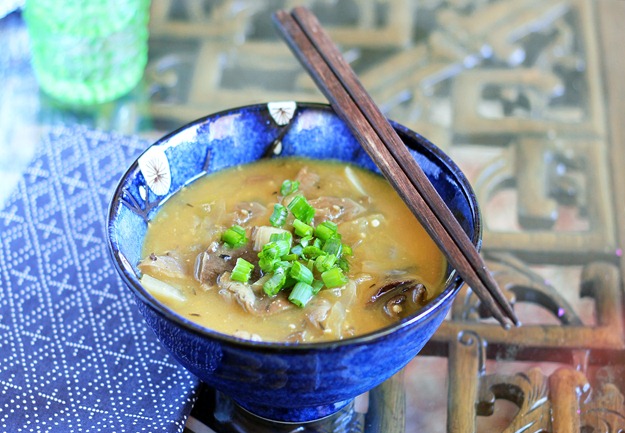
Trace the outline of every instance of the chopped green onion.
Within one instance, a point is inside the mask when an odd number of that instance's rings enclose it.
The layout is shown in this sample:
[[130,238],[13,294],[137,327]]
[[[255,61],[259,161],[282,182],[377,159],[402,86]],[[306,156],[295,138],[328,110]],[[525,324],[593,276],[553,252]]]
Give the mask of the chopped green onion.
[[285,224],[288,213],[288,209],[284,206],[280,204],[275,204],[273,212],[269,219],[272,226],[277,227],[281,227]]
[[299,236],[304,237],[312,235],[313,231],[313,227],[309,225],[298,219],[293,220],[293,225],[295,233],[295,234]]
[[299,257],[299,255],[294,253],[289,254],[283,255],[281,259],[284,261],[288,261],[292,262],[297,260]]
[[335,264],[337,260],[336,256],[333,254],[324,254],[326,255],[321,255],[317,257],[315,261],[315,265],[316,269],[320,272],[324,272],[330,270]]
[[237,258],[236,264],[232,271],[231,280],[246,283],[248,282],[251,275],[252,270],[254,269],[254,265],[242,258]]
[[291,233],[287,231],[283,231],[285,232],[274,233],[270,235],[270,242],[280,241],[284,241],[288,242],[289,248],[291,247],[293,238]]
[[244,228],[239,225],[234,225],[222,233],[221,240],[225,243],[232,248],[236,248],[241,246],[245,244],[248,240],[246,236],[246,232]]
[[342,271],[346,273],[349,272],[350,266],[349,267],[349,262],[343,257],[341,257],[337,262],[336,264]]
[[289,275],[296,280],[304,283],[311,284],[313,280],[313,275],[311,270],[307,267],[301,263],[296,261],[293,264],[290,270]]
[[305,247],[309,245],[314,239],[312,235],[306,235],[308,236],[301,237],[300,241],[299,241],[302,247]]
[[264,245],[262,250],[258,253],[259,257],[266,257],[279,258],[286,254],[288,254],[290,250],[290,246],[288,241],[284,240],[276,240],[268,243]]
[[339,236],[335,236],[328,239],[324,244],[322,249],[325,253],[334,255],[338,258],[340,258],[342,251],[342,245],[341,240]]
[[321,289],[322,289],[324,285],[322,281],[321,280],[317,280],[315,279],[311,285],[313,289],[313,293],[314,295],[318,294]]
[[268,257],[261,257],[263,258],[259,258],[259,260],[258,264],[261,270],[265,273],[271,272],[275,267],[278,261],[280,261],[276,258]]
[[296,195],[290,202],[287,206],[296,218],[307,224],[311,222],[314,217],[315,213],[315,209],[308,202],[305,197],[301,195]]
[[279,252],[278,245],[274,242],[270,242],[266,244],[265,244],[262,249],[258,254],[259,257],[264,257],[279,258]]
[[281,186],[280,191],[281,196],[285,196],[289,194],[297,191],[299,187],[299,181],[284,180]]
[[258,253],[259,263],[258,261],[259,266],[263,272],[267,273],[273,270],[276,264],[280,259],[279,249],[276,242],[271,242],[264,245],[262,250]]
[[277,268],[273,274],[263,285],[263,291],[269,296],[274,296],[284,287],[286,280],[286,276],[285,272],[283,268]]
[[313,287],[309,284],[301,282],[297,282],[291,292],[288,298],[292,303],[299,307],[303,307],[311,300],[314,295],[313,291]]
[[316,226],[314,232],[315,236],[323,241],[325,241],[330,238],[334,236],[337,232],[338,226],[334,223],[330,221],[325,221],[320,224]]
[[289,271],[293,264],[293,262],[285,260],[284,259],[285,256],[283,256],[283,258],[277,262],[274,268],[274,272],[278,267],[283,268],[286,274],[288,275],[288,271]]
[[309,259],[305,264],[308,269],[312,272],[314,269],[314,265],[315,261],[313,259]]
[[331,288],[340,287],[346,284],[348,281],[347,277],[344,275],[342,270],[338,267],[334,267],[329,270],[322,273],[321,276],[322,280],[326,287]]
[[278,240],[271,242],[276,245],[278,253],[278,257],[280,257],[289,253],[291,247],[290,242],[289,242],[285,240]]
[[314,259],[315,259],[320,255],[326,254],[319,247],[310,245],[312,246],[303,247],[302,255],[307,258]]
[[297,244],[291,248],[291,253],[297,255],[297,256],[301,256],[303,251],[303,246],[299,244]]
[[298,281],[293,278],[287,273],[286,276],[286,281],[283,287],[283,289],[287,289],[293,287]]
[[[292,288],[289,300],[300,307],[304,307],[323,287],[332,288],[344,286],[349,281],[346,274],[349,270],[349,263],[345,257],[353,254],[352,247],[342,243],[337,224],[331,221],[324,221],[314,227],[312,223],[315,215],[315,210],[303,195],[294,193],[298,191],[300,185],[298,181],[284,180],[279,192],[283,196],[294,194],[288,205],[278,203],[274,205],[273,212],[269,219],[272,227],[263,225],[265,231],[261,238],[254,231],[255,241],[254,249],[258,251],[258,266],[264,274],[263,279],[254,284],[262,284],[263,290],[268,296],[275,296],[279,291]],[[234,225],[222,234],[222,241],[231,247],[239,247],[248,242],[245,229],[239,225]],[[231,280],[247,283],[255,266],[240,257],[231,273]],[[289,218],[289,211],[294,215],[291,231],[283,228]],[[298,236],[297,242],[294,246],[294,235]],[[320,274],[320,280],[313,277]]]

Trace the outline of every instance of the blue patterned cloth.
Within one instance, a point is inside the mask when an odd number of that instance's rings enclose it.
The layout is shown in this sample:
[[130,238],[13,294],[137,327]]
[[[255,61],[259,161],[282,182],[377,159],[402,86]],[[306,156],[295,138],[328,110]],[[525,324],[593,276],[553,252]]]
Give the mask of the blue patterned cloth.
[[11,196],[0,211],[0,432],[181,432],[195,399],[198,381],[172,359],[143,322],[129,290],[123,286],[110,261],[105,240],[106,213],[113,188],[123,171],[147,144],[140,140],[80,128],[76,129],[55,129],[45,136],[39,151]]

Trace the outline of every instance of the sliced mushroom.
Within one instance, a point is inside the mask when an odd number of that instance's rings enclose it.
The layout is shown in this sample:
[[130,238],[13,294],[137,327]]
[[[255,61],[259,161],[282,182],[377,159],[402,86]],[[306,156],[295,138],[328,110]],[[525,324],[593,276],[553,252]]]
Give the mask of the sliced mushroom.
[[422,307],[426,304],[428,297],[428,292],[426,287],[421,283],[414,279],[405,279],[401,280],[390,280],[381,285],[367,303],[369,307],[380,305],[385,314],[392,318],[402,318]]

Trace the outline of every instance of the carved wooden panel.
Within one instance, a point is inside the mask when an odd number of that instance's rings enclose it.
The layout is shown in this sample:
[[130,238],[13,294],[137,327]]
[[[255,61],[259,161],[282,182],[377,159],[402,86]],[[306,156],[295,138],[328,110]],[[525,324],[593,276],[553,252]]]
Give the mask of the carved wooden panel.
[[607,432],[624,430],[625,344],[623,285],[625,262],[622,251],[625,234],[625,173],[625,135],[622,130],[625,99],[623,45],[625,3],[615,0],[383,0],[307,1],[198,0],[153,0],[151,59],[148,71],[149,113],[156,126],[167,130],[205,114],[233,106],[271,100],[325,100],[274,31],[269,16],[276,9],[303,3],[312,9],[335,39],[369,91],[388,116],[422,133],[452,156],[471,180],[483,209],[483,253],[524,325],[506,332],[493,321],[468,287],[455,302],[452,312],[432,341],[405,370],[406,431],[492,432]]
[[581,366],[562,366],[547,375],[537,367],[513,374],[487,374],[485,366],[486,342],[474,331],[461,331],[450,344],[450,357],[449,372],[450,378],[448,432],[465,433],[477,431],[477,417],[491,417],[497,400],[506,400],[514,404],[518,409],[507,424],[499,431],[507,433],[520,432],[619,432],[625,430],[625,408],[623,395],[614,381],[613,369],[606,367],[590,375],[576,368]]

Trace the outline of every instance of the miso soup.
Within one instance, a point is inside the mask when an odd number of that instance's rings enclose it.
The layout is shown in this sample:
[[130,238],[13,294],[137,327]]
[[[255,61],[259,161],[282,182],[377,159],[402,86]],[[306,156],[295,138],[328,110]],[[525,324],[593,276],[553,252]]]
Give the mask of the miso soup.
[[142,284],[167,307],[205,327],[227,334],[258,341],[305,342],[336,340],[368,333],[415,313],[440,292],[444,283],[446,262],[442,253],[385,179],[369,171],[340,162],[290,158],[275,158],[235,167],[205,176],[179,191],[165,203],[150,223],[143,248],[143,259],[139,265]]

